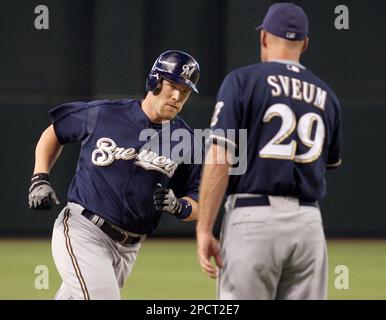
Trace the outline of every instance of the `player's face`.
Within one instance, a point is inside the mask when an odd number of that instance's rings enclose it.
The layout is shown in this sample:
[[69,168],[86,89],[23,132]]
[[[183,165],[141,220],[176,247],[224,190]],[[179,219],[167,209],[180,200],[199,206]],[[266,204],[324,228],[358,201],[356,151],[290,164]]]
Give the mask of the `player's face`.
[[155,97],[153,105],[153,109],[160,120],[170,120],[174,118],[181,110],[183,106],[187,100],[191,92],[189,88],[181,84],[176,83],[165,80],[163,80],[161,84],[161,88],[159,93]]

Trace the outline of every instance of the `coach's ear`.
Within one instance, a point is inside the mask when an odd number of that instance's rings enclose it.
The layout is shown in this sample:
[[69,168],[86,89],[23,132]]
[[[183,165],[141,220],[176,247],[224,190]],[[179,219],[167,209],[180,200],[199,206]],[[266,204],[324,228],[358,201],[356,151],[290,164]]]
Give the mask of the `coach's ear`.
[[304,53],[308,47],[309,42],[309,38],[307,37],[304,41],[302,51],[301,53]]
[[262,29],[260,32],[260,41],[261,47],[262,45],[265,49],[267,46],[267,33]]

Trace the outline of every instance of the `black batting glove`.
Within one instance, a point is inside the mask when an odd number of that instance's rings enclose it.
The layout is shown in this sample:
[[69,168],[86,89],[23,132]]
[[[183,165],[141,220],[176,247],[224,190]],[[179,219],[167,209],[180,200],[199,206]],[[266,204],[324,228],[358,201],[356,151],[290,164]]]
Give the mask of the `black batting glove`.
[[192,211],[191,205],[188,200],[182,199],[178,199],[175,195],[172,189],[164,188],[159,182],[153,195],[153,199],[156,210],[168,213],[175,216],[180,219],[184,219],[190,215]]
[[31,185],[29,189],[29,197],[28,195],[29,208],[35,210],[47,210],[51,208],[55,203],[56,205],[60,204],[55,192],[51,186],[49,182],[49,175],[46,173],[36,173],[31,178]]

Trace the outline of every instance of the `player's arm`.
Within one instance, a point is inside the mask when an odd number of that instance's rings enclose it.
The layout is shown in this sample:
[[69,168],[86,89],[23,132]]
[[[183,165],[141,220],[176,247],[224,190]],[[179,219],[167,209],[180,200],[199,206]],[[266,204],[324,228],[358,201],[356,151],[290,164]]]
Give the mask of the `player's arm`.
[[[331,140],[328,147],[328,153],[326,167],[328,169],[334,169],[340,166],[342,162],[342,132],[341,117],[342,117],[340,104],[335,94],[332,94],[334,108],[329,109],[331,113],[329,119],[333,119],[332,128],[332,132],[330,132]],[[336,111],[333,114],[332,111]]]
[[41,136],[36,147],[35,154],[35,164],[34,173],[31,179],[31,186],[29,190],[29,205],[31,209],[43,210],[48,209],[54,204],[60,204],[49,182],[49,173],[59,156],[64,144],[83,141],[92,132],[96,125],[98,108],[90,108],[95,106],[88,103],[80,102],[73,102],[71,103],[66,103],[56,107],[49,112],[51,117],[52,125],[47,128]]
[[212,266],[210,259],[213,256],[218,267],[222,267],[222,262],[219,245],[213,234],[213,229],[228,183],[230,166],[228,160],[225,148],[221,145],[213,144],[209,149],[203,170],[203,174],[201,180],[199,192],[199,211],[196,229],[198,257],[200,263],[203,271],[207,273],[211,278],[216,278],[216,268]]
[[34,174],[39,173],[46,173],[48,174],[61,153],[63,146],[59,142],[54,129],[53,125],[50,125],[42,134],[36,146],[35,153],[35,161]]
[[241,127],[244,111],[240,98],[243,94],[243,86],[241,80],[236,73],[232,73],[226,76],[218,92],[217,101],[211,121],[210,127],[212,132],[209,139],[213,142],[207,153],[199,190],[199,209],[198,220],[196,228],[197,248],[197,253],[200,264],[203,271],[213,278],[217,278],[217,268],[211,265],[211,258],[214,257],[216,265],[221,268],[223,264],[220,254],[220,246],[218,241],[213,234],[213,228],[228,184],[230,168],[231,166],[228,159],[232,159],[231,154],[231,149],[227,155],[227,146],[233,146],[238,147],[236,142],[237,138],[227,136],[228,129],[233,129],[238,135],[238,131]]
[[181,198],[184,199],[190,203],[192,208],[191,214],[186,218],[181,220],[186,221],[193,221],[197,220],[198,216],[198,202],[190,197],[186,196]]
[[229,174],[229,164],[226,158],[226,152],[224,147],[214,143],[210,148],[206,159],[201,180],[199,192],[199,205],[200,209],[198,219],[197,228],[197,232],[204,232],[211,233],[216,219],[228,184]]
[[197,220],[198,210],[198,190],[200,178],[203,149],[200,142],[198,145],[197,152],[192,154],[191,163],[184,163],[180,165],[170,181],[168,182],[167,189],[160,184],[157,184],[157,187],[154,192],[153,199],[156,210],[170,214],[183,221],[193,221]]
[[184,196],[180,198],[177,197],[173,189],[164,187],[159,183],[158,183],[153,195],[153,200],[155,207],[157,211],[164,212],[172,215],[184,221],[192,221],[197,219],[198,207],[197,201],[192,198],[188,196]]
[[37,144],[35,151],[35,164],[30,186],[28,200],[30,209],[39,210],[43,210],[50,209],[53,204],[59,204],[59,201],[49,181],[49,172],[58,158],[63,147],[59,142],[53,127],[53,125],[51,125],[43,132]]

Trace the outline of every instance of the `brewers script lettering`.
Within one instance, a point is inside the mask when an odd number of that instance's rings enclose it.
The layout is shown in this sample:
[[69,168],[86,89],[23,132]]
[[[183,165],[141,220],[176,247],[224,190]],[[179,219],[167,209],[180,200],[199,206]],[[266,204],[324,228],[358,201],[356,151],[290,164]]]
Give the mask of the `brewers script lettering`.
[[143,150],[138,154],[134,148],[123,148],[117,147],[116,143],[111,138],[100,138],[96,144],[97,149],[92,152],[92,164],[99,166],[107,166],[111,164],[116,160],[128,160],[135,159],[134,164],[140,166],[146,170],[155,170],[167,175],[170,179],[179,165],[176,162],[169,159],[164,156],[160,156],[155,152],[148,150]]

